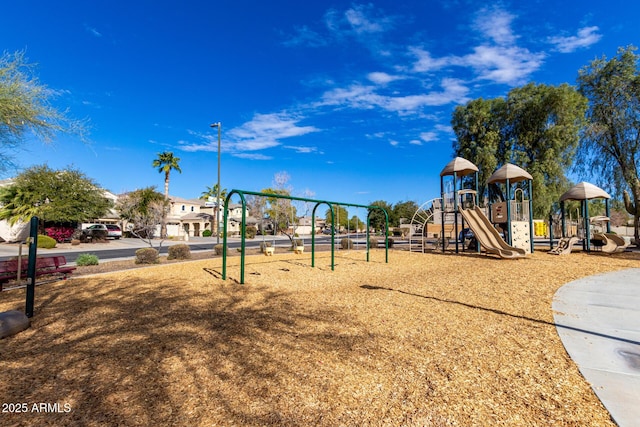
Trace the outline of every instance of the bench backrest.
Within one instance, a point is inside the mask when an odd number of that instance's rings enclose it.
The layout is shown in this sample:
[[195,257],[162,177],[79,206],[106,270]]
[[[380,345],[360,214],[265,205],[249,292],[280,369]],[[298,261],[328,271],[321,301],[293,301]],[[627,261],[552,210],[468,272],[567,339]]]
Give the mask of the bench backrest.
[[[49,257],[38,257],[36,260],[36,269],[41,269],[58,268],[67,264],[65,256],[51,256]],[[0,260],[0,274],[7,273],[16,273],[18,269],[18,259]],[[21,270],[26,271],[28,267],[28,257],[24,257],[21,261]]]

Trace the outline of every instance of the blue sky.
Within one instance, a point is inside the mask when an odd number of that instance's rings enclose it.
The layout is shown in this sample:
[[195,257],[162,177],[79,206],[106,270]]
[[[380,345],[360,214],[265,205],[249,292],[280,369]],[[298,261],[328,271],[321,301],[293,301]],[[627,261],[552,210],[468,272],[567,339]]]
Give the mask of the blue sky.
[[513,87],[531,82],[551,84],[574,83],[579,69],[598,56],[614,57],[619,46],[638,44],[640,4],[624,1],[570,1],[484,2],[463,0],[346,2],[242,1],[40,1],[26,0],[4,4],[0,16],[0,42],[4,52],[25,51],[40,80],[56,92],[55,105],[68,110],[72,117],[90,119],[91,132],[89,145],[63,134],[50,145],[31,140],[16,157],[21,166],[46,163],[54,169],[72,165],[115,194],[151,185],[163,190],[163,176],[150,166],[157,153],[171,150],[181,161],[182,174],[172,173],[170,193],[192,199],[217,181],[217,131],[208,126],[214,122],[222,122],[222,188],[258,191],[271,185],[276,172],[287,171],[294,196],[310,190],[317,198],[362,204],[382,199],[392,203],[409,199],[421,203],[439,195],[439,172],[452,157],[451,114],[455,106],[479,97],[503,96]]

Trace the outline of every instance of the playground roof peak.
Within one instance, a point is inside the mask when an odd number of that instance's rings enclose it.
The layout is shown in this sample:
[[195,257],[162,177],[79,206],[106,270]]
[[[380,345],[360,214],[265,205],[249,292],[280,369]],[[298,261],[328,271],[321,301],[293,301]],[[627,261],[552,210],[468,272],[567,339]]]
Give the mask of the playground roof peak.
[[465,159],[460,157],[456,157],[447,164],[443,169],[440,174],[441,177],[449,175],[453,175],[454,173],[458,176],[464,176],[478,171],[478,167],[471,162]]
[[560,201],[573,200],[585,200],[601,198],[607,199],[612,198],[607,192],[600,188],[590,183],[583,181],[576,185],[566,192],[560,197]]
[[510,163],[506,163],[501,167],[494,172],[488,179],[488,183],[504,183],[508,180],[511,182],[517,182],[527,180],[533,180],[533,177],[526,171],[518,166]]

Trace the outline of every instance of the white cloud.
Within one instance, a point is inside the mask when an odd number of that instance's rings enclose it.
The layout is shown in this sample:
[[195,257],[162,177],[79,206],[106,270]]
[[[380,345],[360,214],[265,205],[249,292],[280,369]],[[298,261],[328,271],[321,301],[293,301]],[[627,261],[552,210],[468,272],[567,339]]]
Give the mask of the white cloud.
[[565,53],[569,53],[579,49],[588,47],[598,42],[602,37],[602,35],[596,32],[600,29],[596,26],[589,27],[584,27],[578,30],[577,35],[564,37],[560,36],[550,37],[549,42],[554,45],[559,52]]
[[282,148],[294,150],[296,152],[300,154],[306,154],[318,152],[318,151],[317,147],[299,146],[292,146],[286,145]]
[[432,131],[427,131],[429,132],[422,132],[420,135],[420,137],[423,141],[428,142],[436,141],[439,139],[437,133]]
[[441,132],[452,133],[453,133],[453,127],[452,129],[451,125],[447,125],[437,124],[436,126],[435,124],[435,129]]
[[533,52],[515,44],[518,38],[511,28],[515,16],[508,12],[499,8],[483,8],[477,14],[473,26],[484,39],[483,43],[473,47],[471,53],[462,56],[450,55],[439,57],[435,57],[429,52],[419,47],[409,47],[408,52],[417,59],[412,66],[412,71],[419,73],[426,73],[446,70],[452,67],[470,68],[478,79],[487,80],[501,84],[516,85],[528,80],[531,74],[536,71],[542,66],[546,54]]
[[274,157],[264,155],[259,153],[233,153],[235,154],[231,154],[235,157],[242,158],[252,160],[272,160],[273,158]]
[[510,47],[500,46],[481,45],[474,48],[474,52],[464,57],[465,62],[475,70],[479,78],[505,84],[516,85],[528,80],[530,75],[541,67],[545,56],[543,53],[535,53],[531,52],[527,49],[515,46]]
[[504,10],[499,8],[495,8],[491,9],[487,8],[483,8],[478,13],[473,26],[482,33],[486,37],[490,39],[495,43],[499,45],[511,45],[515,43],[517,37],[512,33],[511,24],[515,16]]
[[297,46],[320,47],[326,46],[329,42],[325,38],[305,25],[305,26],[295,28],[295,34],[288,39],[284,43],[285,46]]
[[102,34],[96,29],[92,27],[85,24],[84,27],[87,32],[92,35],[96,37],[102,37]]
[[432,106],[440,106],[452,103],[467,102],[468,89],[460,79],[444,78],[441,83],[442,90],[422,94],[397,96],[377,94],[375,87],[355,84],[346,88],[337,88],[323,94],[322,99],[316,106],[333,106],[364,110],[378,108],[404,115],[419,112],[425,107]]
[[369,5],[356,5],[342,13],[334,9],[329,10],[325,15],[325,24],[329,30],[339,35],[346,33],[353,33],[357,35],[380,33],[392,27],[392,20],[387,17],[377,17],[373,15],[375,14],[374,5]]
[[399,145],[399,142],[395,140],[390,140],[389,143],[391,146],[396,147]]
[[318,129],[312,126],[297,126],[300,119],[292,116],[286,113],[273,113],[269,114],[255,114],[252,120],[243,124],[239,127],[232,129],[228,132],[229,137],[234,141],[234,146],[237,151],[254,151],[266,149],[280,145],[280,140],[288,138],[295,137],[318,131]]
[[[224,144],[224,150],[238,157],[265,160],[268,156],[260,155],[247,155],[246,152],[250,152],[263,150],[281,145],[281,140],[300,136],[319,131],[316,127],[297,125],[303,119],[286,113],[273,113],[269,114],[255,114],[253,119],[225,133]],[[179,148],[186,151],[217,151],[217,137],[210,134],[199,134],[190,130],[189,133],[204,141],[199,143],[191,143],[187,141],[179,141]]]
[[386,23],[383,21],[376,21],[367,15],[371,8],[363,5],[356,5],[354,8],[347,10],[344,15],[351,28],[357,33],[375,33],[384,31]]
[[402,79],[404,77],[391,75],[383,72],[372,72],[367,75],[367,78],[372,82],[380,85],[384,85],[394,81]]
[[366,86],[359,84],[354,84],[346,88],[336,88],[326,92],[322,95],[321,100],[315,105],[320,106],[339,106],[348,107],[356,109],[371,109],[381,104],[381,97],[375,93],[375,87],[371,86]]
[[417,57],[417,61],[413,65],[413,72],[424,72],[437,71],[451,65],[455,65],[460,60],[454,56],[447,56],[440,58],[433,58],[429,52],[417,47],[410,47],[409,50],[411,54]]
[[422,141],[414,139],[415,140],[411,140],[410,139],[409,144],[413,145],[417,145],[419,146],[423,145],[422,142]]

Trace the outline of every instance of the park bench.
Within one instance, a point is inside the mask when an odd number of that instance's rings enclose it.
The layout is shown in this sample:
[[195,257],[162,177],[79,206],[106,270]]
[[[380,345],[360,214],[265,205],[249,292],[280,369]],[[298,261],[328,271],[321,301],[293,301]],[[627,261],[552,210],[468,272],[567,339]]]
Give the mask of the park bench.
[[[36,260],[36,276],[51,275],[61,275],[65,280],[77,267],[68,266],[64,256],[56,256],[38,257]],[[0,261],[0,292],[4,283],[18,278],[18,259],[7,260]],[[28,259],[24,258],[21,263],[20,270],[21,277],[27,277],[28,269]]]

